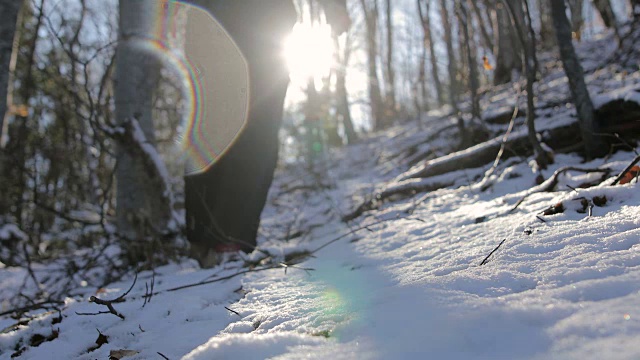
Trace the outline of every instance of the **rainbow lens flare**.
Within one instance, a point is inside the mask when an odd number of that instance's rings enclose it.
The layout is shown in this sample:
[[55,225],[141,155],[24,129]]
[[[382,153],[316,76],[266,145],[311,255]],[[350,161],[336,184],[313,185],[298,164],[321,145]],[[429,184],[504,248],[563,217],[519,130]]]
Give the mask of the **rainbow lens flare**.
[[186,110],[183,116],[180,135],[177,141],[186,159],[186,174],[191,175],[203,172],[220,159],[241,133],[246,124],[249,108],[249,73],[247,61],[238,47],[228,33],[216,19],[204,9],[180,1],[158,0],[153,3],[154,20],[150,36],[141,41],[143,47],[158,56],[165,66],[178,74],[183,84],[183,95],[186,101]]

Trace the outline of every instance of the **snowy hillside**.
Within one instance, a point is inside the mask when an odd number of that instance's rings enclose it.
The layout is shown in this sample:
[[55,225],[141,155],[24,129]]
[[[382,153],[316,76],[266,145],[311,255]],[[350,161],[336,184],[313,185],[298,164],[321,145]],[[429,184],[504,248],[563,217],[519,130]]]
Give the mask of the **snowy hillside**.
[[[15,319],[4,314],[0,321],[0,359],[109,359],[301,359],[640,359],[640,192],[636,179],[628,175],[620,185],[613,182],[637,155],[627,149],[585,164],[578,155],[556,153],[555,164],[542,172],[546,181],[539,185],[526,157],[506,157],[486,178],[490,163],[422,179],[409,176],[430,165],[424,160],[450,156],[456,121],[447,115],[434,112],[424,117],[422,125],[412,122],[372,136],[349,148],[326,154],[311,171],[304,164],[284,166],[277,174],[262,222],[260,250],[210,270],[201,270],[190,260],[138,274],[102,289],[77,289],[57,311],[29,313],[34,317]],[[623,73],[599,64],[592,48],[605,46],[606,40],[582,48],[592,93],[603,105],[607,99],[626,98],[640,91],[640,72]],[[569,90],[560,69],[554,68],[539,82],[538,131],[575,123],[575,110],[566,104]],[[485,113],[511,112],[517,92],[508,86],[483,95]],[[30,277],[25,270],[1,269],[3,295]],[[489,124],[498,145],[508,124]],[[524,117],[517,117],[512,137],[525,136]],[[37,273],[46,273],[47,267],[35,267]]]

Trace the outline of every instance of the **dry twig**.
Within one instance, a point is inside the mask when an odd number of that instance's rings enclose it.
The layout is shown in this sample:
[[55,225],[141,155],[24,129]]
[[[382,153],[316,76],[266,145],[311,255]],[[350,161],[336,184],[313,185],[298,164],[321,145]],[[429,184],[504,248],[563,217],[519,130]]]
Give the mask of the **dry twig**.
[[105,314],[110,313],[117,316],[123,320],[125,319],[124,315],[116,311],[112,304],[116,303],[120,303],[124,302],[126,297],[134,287],[137,280],[137,272],[134,279],[134,280],[130,288],[124,293],[117,298],[112,300],[104,300],[100,299],[95,296],[90,296],[89,302],[95,303],[99,305],[102,305],[107,307],[109,311],[102,311],[95,313],[80,313],[76,312],[77,315],[94,315]]

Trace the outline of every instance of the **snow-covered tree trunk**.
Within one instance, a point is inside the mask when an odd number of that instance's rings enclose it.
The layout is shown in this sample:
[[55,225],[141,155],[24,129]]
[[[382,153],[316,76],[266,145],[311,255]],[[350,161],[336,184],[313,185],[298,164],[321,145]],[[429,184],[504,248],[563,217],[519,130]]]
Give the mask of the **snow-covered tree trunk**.
[[153,94],[159,79],[160,64],[158,59],[143,46],[146,39],[152,35],[153,18],[155,7],[160,6],[156,0],[120,0],[119,40],[116,60],[115,87],[116,118],[119,125],[126,131],[134,131],[136,126],[126,126],[138,123],[142,133],[135,136],[125,137],[144,144],[134,144],[124,141],[119,141],[117,151],[117,226],[120,234],[130,239],[139,239],[143,236],[162,232],[167,225],[171,212],[166,190],[154,185],[158,179],[154,179],[158,174],[144,166],[149,160],[144,158],[149,152],[138,152],[133,149],[150,145],[153,149],[155,141],[153,119]]
[[568,79],[570,89],[580,122],[581,133],[585,148],[585,153],[588,160],[595,156],[602,155],[605,150],[601,140],[597,135],[597,125],[595,120],[593,104],[584,80],[584,72],[577,56],[572,42],[571,31],[571,25],[566,14],[566,8],[564,0],[551,0],[551,10],[554,26],[564,70]]
[[9,104],[7,103],[11,66],[12,60],[15,56],[13,49],[14,42],[17,26],[19,12],[23,2],[19,0],[0,0],[0,143],[2,143],[2,139],[5,134],[5,120]]

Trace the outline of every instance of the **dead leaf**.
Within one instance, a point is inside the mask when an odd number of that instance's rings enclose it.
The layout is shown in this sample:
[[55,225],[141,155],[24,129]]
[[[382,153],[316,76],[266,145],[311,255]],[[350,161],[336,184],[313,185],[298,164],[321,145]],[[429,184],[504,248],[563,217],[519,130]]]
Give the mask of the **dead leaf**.
[[563,213],[565,209],[563,204],[564,203],[560,202],[550,207],[543,212],[543,215],[547,216],[549,215],[553,215],[561,213]]
[[636,165],[635,164],[630,170],[625,173],[623,177],[619,182],[620,185],[626,184],[631,182],[635,177],[637,177],[640,172],[640,167]]
[[488,59],[487,56],[483,56],[483,65],[485,70],[490,71],[488,70],[493,70],[493,66],[490,64]]

